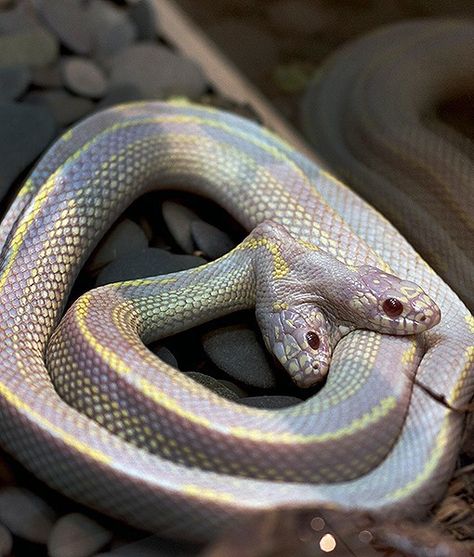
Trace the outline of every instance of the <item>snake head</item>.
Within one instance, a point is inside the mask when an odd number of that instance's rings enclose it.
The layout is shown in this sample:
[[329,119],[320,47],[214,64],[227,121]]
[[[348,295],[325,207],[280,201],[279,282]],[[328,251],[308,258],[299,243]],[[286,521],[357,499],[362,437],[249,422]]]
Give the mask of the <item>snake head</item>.
[[328,372],[333,347],[340,336],[335,328],[331,327],[322,312],[317,308],[312,307],[308,312],[305,308],[290,308],[268,313],[256,314],[267,349],[271,352],[286,370],[295,384],[302,388],[310,387],[323,380]]
[[400,335],[413,334],[424,331],[439,323],[441,316],[440,309],[421,287],[410,281],[404,280],[369,265],[364,265],[357,268],[356,272],[362,286],[362,290],[356,293],[350,303],[351,309],[360,315],[364,321],[360,322],[362,326],[376,331]]

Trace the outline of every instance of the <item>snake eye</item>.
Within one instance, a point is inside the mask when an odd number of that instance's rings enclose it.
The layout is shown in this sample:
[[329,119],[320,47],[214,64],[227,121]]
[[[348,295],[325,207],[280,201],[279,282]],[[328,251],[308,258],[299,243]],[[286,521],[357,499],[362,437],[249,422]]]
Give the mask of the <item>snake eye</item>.
[[383,310],[386,314],[388,316],[393,318],[399,316],[403,311],[403,305],[398,299],[394,298],[389,298],[384,301],[382,306]]
[[320,344],[320,340],[318,335],[316,332],[312,331],[308,331],[306,334],[306,339],[309,345],[312,349],[316,350],[318,349]]

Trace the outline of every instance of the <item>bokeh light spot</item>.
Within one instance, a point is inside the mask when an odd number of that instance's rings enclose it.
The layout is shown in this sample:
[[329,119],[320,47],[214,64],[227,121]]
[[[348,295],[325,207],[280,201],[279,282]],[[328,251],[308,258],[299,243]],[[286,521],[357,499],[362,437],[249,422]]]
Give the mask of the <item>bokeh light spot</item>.
[[325,534],[320,540],[319,544],[320,548],[323,552],[330,552],[334,550],[336,546],[336,541],[334,537],[330,534]]
[[325,521],[320,517],[314,517],[311,521],[311,523],[310,524],[312,529],[316,531],[320,531],[324,529],[325,525]]
[[363,543],[369,544],[372,541],[373,537],[372,533],[371,532],[367,530],[364,530],[360,532],[358,536],[360,541]]

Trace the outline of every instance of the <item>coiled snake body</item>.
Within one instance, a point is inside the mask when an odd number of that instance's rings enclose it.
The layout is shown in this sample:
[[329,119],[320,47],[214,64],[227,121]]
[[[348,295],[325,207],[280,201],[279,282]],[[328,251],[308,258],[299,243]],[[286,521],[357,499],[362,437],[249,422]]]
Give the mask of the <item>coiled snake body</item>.
[[[125,105],[95,115],[66,133],[45,155],[23,187],[2,224],[0,232],[4,245],[0,278],[0,442],[38,477],[74,498],[131,523],[170,536],[207,540],[231,520],[265,508],[331,505],[374,510],[390,515],[419,516],[438,499],[453,468],[463,424],[463,414],[453,411],[471,398],[474,320],[458,298],[381,216],[322,170],[263,128],[230,114],[188,104],[156,102]],[[120,342],[138,333],[146,340],[251,304],[255,294],[248,282],[248,267],[243,259],[234,267],[217,262],[194,271],[148,280],[133,281],[126,287],[104,287],[102,300],[93,293],[79,299],[68,319],[77,350],[68,360],[70,350],[61,329],[53,335],[68,293],[80,266],[104,231],[134,198],[151,188],[175,186],[213,197],[249,230],[268,219],[283,226],[308,250],[320,248],[347,266],[377,266],[389,272],[385,259],[397,275],[415,281],[439,304],[442,323],[421,335],[400,337],[363,330],[351,331],[335,346],[327,382],[320,394],[297,406],[276,411],[249,409],[221,398],[162,363],[156,363],[141,343]],[[146,290],[152,281],[161,283],[158,302],[152,302]],[[265,250],[273,257],[274,273],[283,273],[278,248]],[[215,265],[223,265],[228,282],[214,284]],[[129,293],[137,295],[145,320],[128,301]],[[438,403],[426,390],[443,395],[449,406]],[[106,366],[116,371],[115,383],[107,380]],[[107,333],[98,326],[105,320],[111,326]],[[53,386],[44,358],[52,365]]]

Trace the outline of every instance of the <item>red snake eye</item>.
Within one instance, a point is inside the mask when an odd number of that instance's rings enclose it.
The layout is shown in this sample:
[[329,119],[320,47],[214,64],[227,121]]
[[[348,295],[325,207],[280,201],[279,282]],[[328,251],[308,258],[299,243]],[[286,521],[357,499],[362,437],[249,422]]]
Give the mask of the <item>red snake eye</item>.
[[319,348],[320,342],[319,336],[318,336],[316,332],[312,331],[310,331],[306,333],[306,339],[310,347],[315,350]]
[[398,299],[394,298],[389,298],[384,301],[382,306],[383,310],[386,314],[388,316],[393,318],[399,316],[403,311],[403,305]]

